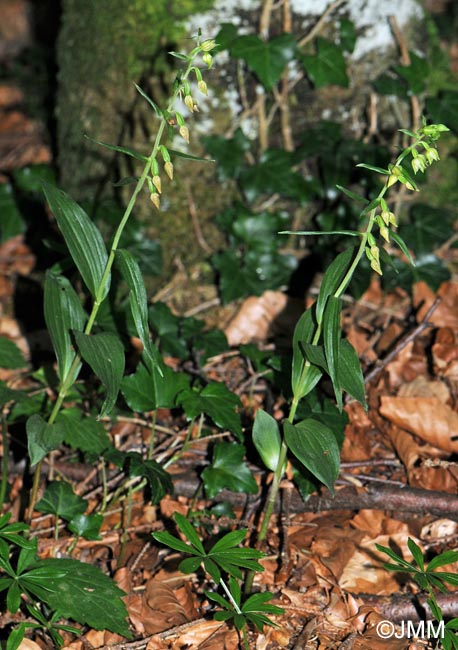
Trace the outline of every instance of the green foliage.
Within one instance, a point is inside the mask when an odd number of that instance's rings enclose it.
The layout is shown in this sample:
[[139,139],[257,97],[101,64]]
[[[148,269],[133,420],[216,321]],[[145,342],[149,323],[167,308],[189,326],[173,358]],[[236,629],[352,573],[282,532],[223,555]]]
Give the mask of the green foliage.
[[350,82],[346,73],[346,64],[342,49],[336,44],[319,36],[316,40],[316,54],[313,56],[303,56],[303,63],[306,71],[312,80],[316,88],[331,84],[347,87]]
[[240,405],[240,399],[233,393],[222,383],[209,383],[203,388],[188,388],[182,391],[179,395],[178,400],[185,410],[187,417],[191,419],[196,417],[203,413],[211,417],[217,426],[230,431],[235,434],[238,439],[242,439],[242,429],[240,417],[236,412],[236,407]]
[[[458,561],[458,551],[444,551],[432,559],[426,567],[422,551],[412,538],[408,538],[408,547],[413,557],[413,562],[408,562],[391,549],[377,544],[376,549],[389,556],[394,563],[384,563],[384,567],[389,571],[407,573],[417,583],[421,590],[429,594],[427,602],[433,616],[440,624],[444,619],[443,614],[435,596],[436,591],[447,592],[446,584],[458,586],[458,574],[445,571],[436,571],[441,567]],[[441,638],[440,642],[444,650],[456,650],[458,646],[458,638],[456,634],[458,627],[458,618],[453,618],[444,625],[444,634]]]
[[206,493],[209,498],[212,498],[222,490],[226,489],[236,492],[242,492],[250,494],[256,494],[258,490],[258,486],[251,471],[246,463],[243,459],[245,455],[245,448],[242,444],[223,442],[214,445],[211,465],[205,468],[201,476]]
[[[265,625],[275,625],[265,614],[283,614],[282,608],[269,604],[273,594],[268,592],[250,596],[241,604],[241,589],[238,580],[242,579],[241,569],[247,569],[258,572],[263,571],[262,565],[257,561],[266,555],[258,550],[247,548],[238,548],[239,544],[246,538],[247,530],[236,530],[227,533],[217,541],[206,551],[195,529],[183,515],[176,513],[174,519],[181,534],[188,540],[188,544],[166,532],[152,533],[153,537],[158,541],[181,553],[187,554],[192,556],[181,561],[179,568],[185,573],[192,573],[202,566],[216,584],[221,586],[226,594],[227,599],[215,592],[205,592],[208,598],[222,607],[222,611],[215,613],[214,618],[221,621],[227,621],[233,619],[238,630],[244,630],[248,623],[253,623],[261,632]],[[221,573],[226,573],[229,577],[227,584]],[[246,648],[246,636],[244,636]]]
[[22,353],[14,342],[4,336],[0,336],[0,366],[6,369],[13,369],[24,368],[27,364],[27,363]]
[[[38,600],[44,602],[55,615],[55,619],[64,617],[100,630],[107,629],[130,638],[130,632],[126,621],[127,611],[121,598],[124,594],[109,577],[98,568],[72,559],[54,559],[36,560],[36,538],[33,543],[22,546],[15,564],[10,561],[10,550],[7,544],[0,545],[0,591],[6,591],[6,601],[8,610],[14,614],[19,609],[22,594],[26,594],[30,602],[34,603]],[[20,632],[16,632],[16,637],[20,637]],[[10,541],[16,542],[10,535]]]

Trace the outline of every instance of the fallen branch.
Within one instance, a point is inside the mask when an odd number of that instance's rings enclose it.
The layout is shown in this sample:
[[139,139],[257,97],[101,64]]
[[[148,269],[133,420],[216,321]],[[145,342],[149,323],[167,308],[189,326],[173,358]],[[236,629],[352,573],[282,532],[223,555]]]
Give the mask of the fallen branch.
[[[429,513],[439,517],[446,517],[453,520],[458,521],[458,495],[418,488],[387,485],[369,485],[363,490],[352,487],[346,487],[337,490],[333,498],[326,489],[319,495],[313,494],[304,502],[295,488],[291,488],[291,498],[289,506],[290,515],[304,512],[319,512],[333,510],[349,510],[374,509],[386,511],[407,512],[422,514]],[[190,497],[194,496],[199,485],[198,477],[190,477],[189,473],[184,476],[174,478],[175,494]],[[216,497],[215,501],[226,501],[234,505],[245,506],[248,498],[245,494],[234,493],[224,489]],[[257,499],[255,503],[249,502],[252,507],[261,501]],[[279,501],[277,501],[276,512],[280,510]]]

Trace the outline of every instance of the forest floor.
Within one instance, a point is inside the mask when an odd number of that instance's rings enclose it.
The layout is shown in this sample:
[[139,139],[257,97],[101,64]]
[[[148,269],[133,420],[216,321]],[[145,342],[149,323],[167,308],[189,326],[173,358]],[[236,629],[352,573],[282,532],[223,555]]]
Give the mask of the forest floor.
[[[257,650],[284,648],[292,650],[396,650],[435,647],[433,638],[407,638],[406,622],[416,626],[424,614],[425,597],[414,583],[382,568],[387,558],[376,549],[376,544],[395,549],[409,561],[408,537],[416,541],[428,558],[458,545],[458,281],[452,278],[435,293],[424,282],[414,285],[411,296],[401,289],[385,295],[376,279],[358,302],[348,299],[344,315],[344,330],[364,364],[369,411],[349,400],[344,407],[348,417],[335,498],[324,489],[303,502],[288,475],[281,488],[281,498],[265,545],[264,572],[255,577],[255,589],[273,591],[274,603],[284,608],[284,614],[272,617],[277,626],[249,632],[250,647]],[[260,487],[258,497],[223,490],[213,501],[201,496],[198,472],[205,466],[209,444],[219,433],[199,439],[196,427],[187,450],[167,468],[173,478],[175,493],[153,507],[140,491],[108,508],[99,540],[76,540],[62,524],[56,540],[54,516],[34,513],[31,534],[38,539],[39,557],[63,557],[72,549],[72,557],[102,567],[124,591],[134,642],[115,634],[84,628],[80,637],[64,632],[65,648],[84,650],[105,647],[138,650],[234,650],[241,645],[236,629],[212,619],[205,578],[198,574],[185,575],[177,569],[178,555],[156,544],[149,533],[168,527],[173,513],[200,512],[200,528],[207,533],[247,527],[250,539],[255,541],[270,475],[254,463],[249,465]],[[7,183],[11,170],[52,160],[42,124],[24,114],[22,92],[10,84],[0,84],[0,183]],[[35,257],[24,236],[20,235],[0,245],[0,334],[12,339],[29,359],[31,340],[47,345],[45,332],[26,330],[14,311],[18,283],[34,274]],[[267,382],[233,346],[231,352],[209,359],[201,371],[210,379],[223,382],[241,399],[243,417],[248,434],[257,408],[267,408],[280,421],[288,406],[281,396],[273,395]],[[75,462],[74,455],[62,451],[54,454],[53,467],[43,465],[43,485],[51,472],[71,482],[76,493],[88,499],[90,511],[98,507],[101,497],[100,466]],[[189,422],[172,410],[162,409],[155,414],[156,430],[155,461],[167,462],[188,436]],[[154,414],[142,413],[136,417],[105,421],[107,431],[121,451],[143,450],[148,444]],[[11,458],[8,478],[9,494],[2,508],[17,520],[24,506],[24,495],[30,482],[24,463]],[[240,307],[238,323],[246,340],[255,340],[262,347],[273,347],[252,318],[253,301]],[[26,370],[0,370],[0,379],[16,390],[31,387],[30,367]],[[458,616],[458,595],[451,589],[437,598],[446,617]],[[236,519],[216,518],[208,512],[217,500],[231,503]],[[51,648],[48,638],[31,632],[22,649]],[[24,620],[24,614],[3,615],[3,628]],[[454,249],[443,246],[442,257],[453,263]],[[117,473],[109,467],[111,491],[117,487]],[[270,298],[265,296],[254,302],[255,308]],[[458,573],[458,563],[443,569]],[[178,367],[177,359],[167,362]]]

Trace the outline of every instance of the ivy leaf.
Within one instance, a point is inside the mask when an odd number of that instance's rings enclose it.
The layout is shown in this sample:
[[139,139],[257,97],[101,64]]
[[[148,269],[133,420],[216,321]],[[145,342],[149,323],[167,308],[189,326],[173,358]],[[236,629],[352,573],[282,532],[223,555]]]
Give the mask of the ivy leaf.
[[116,335],[107,333],[102,333],[90,336],[80,332],[74,332],[76,341],[80,352],[83,358],[91,367],[94,372],[104,385],[107,392],[106,398],[101,410],[99,418],[105,416],[111,411],[116,401],[124,370],[125,360],[124,353],[124,349],[119,339]]
[[334,434],[328,427],[314,419],[308,418],[294,425],[286,421],[284,425],[285,439],[288,447],[297,459],[315,476],[334,494],[334,483],[339,473],[340,461],[340,454],[339,447]]
[[418,255],[430,253],[448,240],[456,217],[453,213],[445,209],[436,208],[423,204],[415,204],[410,211],[410,223],[402,226],[402,238],[409,243],[409,247]]
[[346,71],[346,64],[341,47],[330,41],[319,36],[316,40],[316,56],[303,56],[303,62],[307,73],[313,82],[316,88],[331,84],[348,87],[349,81]]
[[5,336],[0,336],[0,367],[7,369],[15,369],[27,367],[27,363],[22,353],[16,344]]
[[249,68],[256,74],[266,90],[271,90],[280,78],[287,63],[293,59],[296,53],[296,41],[292,35],[286,33],[275,37],[267,41],[261,40],[257,35],[249,35],[241,36],[234,40],[229,46],[231,55],[236,58],[241,58],[245,60]]
[[32,467],[44,458],[49,452],[58,448],[61,444],[63,440],[63,430],[56,424],[52,425],[48,424],[39,414],[34,414],[26,421],[26,427],[28,450],[30,461]]
[[176,403],[177,395],[183,390],[189,387],[189,376],[183,373],[175,372],[170,368],[162,363],[162,376],[160,375],[156,365],[149,369],[141,362],[137,368],[134,374],[124,377],[121,386],[121,391],[128,405],[133,411],[142,412],[154,410],[158,408],[172,408]]
[[83,331],[87,316],[76,293],[67,278],[47,270],[44,289],[44,314],[47,327],[57,359],[58,373],[61,382],[67,376],[76,354],[73,348],[70,334],[71,330]]
[[425,88],[425,81],[427,78],[430,71],[427,60],[423,57],[421,57],[414,52],[410,50],[409,55],[411,63],[407,66],[395,66],[394,69],[397,73],[407,81],[411,93],[415,95],[421,94]]
[[100,529],[103,523],[103,515],[98,513],[89,515],[79,514],[75,515],[71,520],[68,525],[69,530],[76,535],[82,537],[87,540],[101,540]]
[[104,299],[108,292],[110,282],[108,277],[102,290],[101,285],[102,279],[108,260],[108,256],[103,239],[98,229],[81,207],[66,194],[51,185],[44,183],[43,187],[46,198],[59,226],[71,256],[79,271],[84,282],[94,298],[100,292],[99,299]]
[[40,512],[47,514],[52,514],[69,522],[75,516],[83,514],[87,508],[88,504],[86,500],[75,494],[70,484],[65,481],[52,481],[46,489],[42,497],[36,505],[36,509]]
[[0,186],[0,212],[1,216],[0,227],[0,243],[3,243],[9,239],[24,232],[25,228],[25,223],[14,198],[12,186],[8,183],[2,183]]
[[227,429],[233,433],[240,439],[242,438],[242,429],[240,420],[240,416],[236,413],[236,407],[241,405],[240,399],[233,393],[222,383],[209,383],[204,389],[198,390],[189,388],[181,392],[178,398],[178,402],[182,405],[188,418],[191,419],[196,417],[203,413],[211,417],[217,426],[223,429]]
[[211,499],[222,490],[226,489],[236,492],[244,492],[252,494],[257,493],[258,487],[254,478],[246,463],[243,459],[245,454],[245,447],[237,443],[220,442],[214,447],[211,465],[204,470],[202,474],[202,478],[207,496]]
[[74,449],[77,449],[83,452],[89,452],[98,455],[111,446],[111,441],[102,423],[91,417],[83,417],[79,409],[75,412],[71,409],[67,409],[60,413],[56,421],[63,432],[63,441]]
[[165,495],[173,493],[173,486],[171,477],[155,460],[143,460],[142,456],[136,452],[130,452],[127,454],[128,464],[128,472],[130,477],[143,477],[147,480],[151,493],[151,502],[154,504],[158,503]]
[[58,611],[61,617],[68,618],[98,630],[106,629],[131,639],[131,636],[127,622],[127,611],[122,599],[125,594],[112,579],[105,575],[98,567],[71,559],[59,559],[51,558],[36,562],[32,569],[21,575],[20,582],[21,586],[47,604],[53,610]]
[[456,133],[458,133],[458,91],[443,91],[437,97],[433,97],[426,100],[426,108],[428,113],[432,118],[435,123],[441,123],[445,124]]

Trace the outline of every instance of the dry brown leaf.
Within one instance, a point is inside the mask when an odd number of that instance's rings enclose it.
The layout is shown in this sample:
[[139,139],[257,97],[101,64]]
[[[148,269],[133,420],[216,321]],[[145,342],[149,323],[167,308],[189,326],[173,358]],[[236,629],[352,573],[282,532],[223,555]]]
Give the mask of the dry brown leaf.
[[455,382],[458,380],[458,335],[451,327],[443,327],[437,331],[434,344],[432,347],[432,356],[435,372],[438,376],[445,377]]
[[183,606],[179,601],[174,591],[168,584],[155,580],[150,580],[147,584],[142,600],[142,623],[147,634],[154,634],[181,625],[189,620],[186,612]]
[[174,647],[187,648],[194,650],[237,650],[238,646],[238,635],[234,628],[229,629],[225,623],[214,621],[199,620],[194,625],[190,626],[178,635]]
[[24,638],[18,647],[18,650],[42,650],[41,646],[34,641],[30,639],[26,638]]
[[381,400],[380,413],[386,418],[398,426],[411,432],[430,444],[449,453],[456,453],[458,449],[458,414],[436,397],[424,398],[413,398],[382,396]]
[[458,531],[458,523],[449,519],[438,519],[427,524],[421,529],[420,538],[428,541],[429,542],[442,541],[447,538],[451,537],[455,537]]
[[238,345],[251,342],[261,342],[281,332],[292,332],[297,321],[304,309],[303,301],[291,298],[279,291],[266,291],[259,297],[249,297],[243,303],[224,331],[230,345]]
[[[439,327],[450,327],[454,329],[458,329],[458,282],[449,281],[442,284],[437,292],[437,296],[442,300],[431,316],[428,321]],[[413,285],[412,289],[414,306],[418,308],[417,317],[418,323],[424,319],[426,313],[434,301],[436,296],[432,290],[423,282],[418,282]]]
[[[339,585],[342,589],[355,593],[382,594],[393,593],[399,590],[399,583],[394,574],[385,570],[382,563],[387,561],[387,557],[376,549],[375,543],[388,547],[393,545],[401,550],[402,556],[408,560],[412,557],[408,549],[406,532],[403,530],[398,533],[389,535],[367,536],[363,539],[345,567],[339,580]],[[399,522],[399,527],[404,529],[404,525]]]
[[341,454],[342,462],[347,462],[365,460],[371,458],[371,442],[366,433],[372,429],[373,425],[362,405],[358,402],[354,401],[345,406],[345,410],[349,418],[349,423],[346,427],[344,441]]
[[412,381],[401,386],[397,394],[398,397],[423,397],[427,398],[434,397],[438,398],[443,403],[447,403],[450,399],[450,391],[448,387],[444,382],[436,380],[428,380],[426,376],[420,375]]

